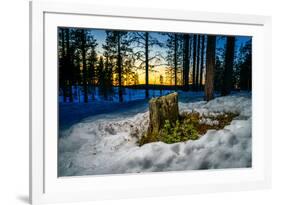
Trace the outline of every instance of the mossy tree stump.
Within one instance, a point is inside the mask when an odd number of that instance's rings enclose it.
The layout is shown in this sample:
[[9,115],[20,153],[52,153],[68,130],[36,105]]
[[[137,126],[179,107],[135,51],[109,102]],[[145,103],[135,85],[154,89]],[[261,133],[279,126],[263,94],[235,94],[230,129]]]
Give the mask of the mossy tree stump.
[[164,126],[166,120],[170,120],[169,121],[173,126],[179,118],[178,98],[178,94],[177,93],[173,93],[168,95],[155,98],[152,98],[149,102],[149,118],[150,120],[148,129],[147,133],[147,137],[152,138],[156,138],[159,134],[159,133]]

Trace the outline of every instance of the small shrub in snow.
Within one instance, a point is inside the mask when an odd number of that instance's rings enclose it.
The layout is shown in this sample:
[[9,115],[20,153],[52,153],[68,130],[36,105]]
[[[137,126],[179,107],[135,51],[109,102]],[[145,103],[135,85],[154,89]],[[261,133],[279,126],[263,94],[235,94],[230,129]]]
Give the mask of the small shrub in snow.
[[177,119],[176,124],[173,128],[170,123],[169,120],[166,120],[165,122],[164,129],[161,131],[160,136],[160,141],[162,141],[168,144],[180,142],[190,140],[194,140],[198,139],[199,136],[198,133],[193,125],[194,124],[186,123],[180,123],[179,119],[178,121]]
[[230,124],[233,119],[238,114],[232,113],[222,113],[224,112],[216,113],[212,112],[212,113],[202,115],[198,112],[191,111],[193,112],[185,112],[181,113],[180,119],[174,124],[167,120],[165,122],[163,129],[160,131],[158,136],[149,137],[148,135],[144,134],[139,141],[139,144],[142,145],[153,142],[161,141],[168,144],[183,142],[190,140],[197,140],[200,136],[205,134],[209,130],[213,129],[214,130],[219,130]]

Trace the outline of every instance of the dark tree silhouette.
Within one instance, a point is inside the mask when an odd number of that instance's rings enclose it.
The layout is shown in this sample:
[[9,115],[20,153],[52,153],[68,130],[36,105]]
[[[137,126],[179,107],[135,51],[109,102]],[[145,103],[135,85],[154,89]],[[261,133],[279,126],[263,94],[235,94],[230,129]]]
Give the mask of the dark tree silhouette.
[[[76,84],[77,85],[78,83],[82,85],[83,89],[84,101],[84,103],[87,103],[89,99],[88,100],[89,89],[89,85],[91,85],[92,77],[92,72],[94,68],[95,61],[95,47],[97,46],[96,41],[93,36],[93,35],[90,34],[90,30],[88,29],[84,29],[78,28],[80,29],[72,29],[73,34],[72,41],[72,60],[74,62],[72,66],[72,77],[73,75],[72,85]],[[79,100],[80,98],[80,94],[78,94],[79,96]]]
[[200,74],[199,85],[201,91],[203,87],[203,80],[204,64],[204,55],[205,47],[204,49],[205,43],[205,35],[202,35],[201,48],[201,54],[200,61],[201,59],[200,66]]
[[198,91],[199,85],[199,75],[200,69],[199,71],[200,66],[199,68],[200,58],[200,45],[201,35],[198,35],[197,40],[197,44],[196,42],[197,46],[197,52],[196,57],[197,55],[196,59],[197,57],[196,61],[197,59],[196,64],[196,71],[195,90]]
[[170,77],[170,78],[174,80],[174,85],[175,89],[177,89],[179,85],[178,81],[179,65],[183,63],[183,48],[182,50],[183,44],[182,46],[183,40],[183,35],[174,33],[167,33],[168,38],[166,44],[167,49],[168,47],[166,59],[168,67],[167,72],[166,70],[166,75]]
[[89,81],[88,84],[89,84],[92,97],[92,100],[96,100],[95,99],[96,81],[98,80],[97,77],[96,65],[98,60],[97,55],[96,48],[97,46],[96,39],[92,37],[89,37],[88,41],[89,47],[88,45],[87,56],[87,65]]
[[116,35],[112,32],[107,31],[106,34],[105,44],[102,45],[104,52],[103,54],[105,58],[105,68],[107,75],[108,83],[107,81],[106,88],[107,86],[106,92],[108,92],[107,96],[112,94],[113,93],[113,83],[114,79],[113,78],[114,68],[116,68],[116,58],[117,54],[116,43]]
[[219,48],[221,49],[216,49],[216,61],[215,68],[214,85],[214,90],[219,91],[223,90],[222,89],[222,82],[224,66],[224,63],[220,56],[223,55],[224,51],[224,49]]
[[189,90],[189,76],[190,60],[190,35],[188,34],[184,34],[183,38],[184,42],[183,49],[184,49],[183,54],[183,80],[184,90]]
[[161,42],[156,38],[150,35],[150,32],[135,32],[131,33],[133,34],[132,42],[136,43],[137,47],[141,49],[142,50],[139,50],[135,51],[133,58],[137,58],[135,59],[142,62],[139,66],[139,69],[142,69],[143,65],[145,68],[145,97],[149,99],[149,71],[151,70],[152,66],[150,66],[150,62],[155,59],[159,60],[161,56],[157,51],[153,56],[150,52],[150,48],[153,46],[157,46],[161,48],[163,46]]
[[104,96],[105,99],[107,95],[107,94],[105,90],[105,83],[106,77],[105,79],[104,65],[104,61],[102,56],[101,55],[98,61],[97,70],[98,79],[99,93],[100,96]]
[[66,69],[68,69],[68,73],[69,73],[68,77],[69,77],[68,81],[68,85],[69,101],[72,102],[73,102],[73,93],[72,91],[73,79],[74,81],[73,76],[73,71],[72,67],[73,68],[71,60],[70,43],[70,35],[69,28],[67,28],[65,29],[66,35],[66,62],[65,66],[66,64]]
[[[59,82],[59,91],[63,102],[72,102],[76,100],[80,101],[80,92],[81,90],[85,104],[90,100],[100,99],[95,97],[96,90],[103,100],[115,100],[114,95],[118,98],[120,102],[124,102],[124,96],[128,95],[131,100],[132,89],[145,89],[145,98],[149,98],[149,89],[159,89],[162,96],[162,90],[171,89],[181,89],[187,92],[191,87],[193,91],[204,90],[206,100],[212,99],[214,90],[221,91],[221,95],[228,95],[234,89],[247,90],[251,90],[252,72],[252,42],[251,40],[241,45],[239,50],[235,54],[235,42],[236,38],[233,36],[212,36],[199,34],[161,33],[143,31],[131,31],[111,30],[95,31],[95,29],[71,28],[67,28],[63,27],[58,29],[58,50]],[[94,35],[103,35],[105,39],[103,45],[98,45]],[[237,37],[237,45],[245,40]],[[150,72],[157,72],[158,78],[156,75],[150,76]],[[171,80],[167,86],[162,84],[167,80]],[[154,85],[149,84],[152,79],[154,79]],[[162,73],[162,68],[165,68],[165,74]],[[168,52],[166,56],[162,56],[164,52]],[[161,50],[155,49],[157,46]],[[144,81],[144,85],[139,83]],[[156,85],[157,80],[160,84]]]
[[65,46],[65,30],[66,29],[62,28],[60,30],[60,40],[61,38],[60,44],[60,48],[59,65],[60,67],[59,72],[60,84],[62,88],[63,96],[63,102],[66,102],[67,100],[67,94],[66,89],[67,91],[66,78],[66,72],[67,72],[65,64],[66,64]]
[[196,67],[197,49],[196,50],[197,42],[197,36],[195,33],[193,36],[193,63],[192,78],[192,89],[195,90],[195,86],[196,82],[195,78],[196,76]]
[[240,78],[239,86],[241,90],[246,90],[250,91],[252,88],[252,42],[250,41],[248,41],[244,44],[246,45],[241,46],[240,51],[239,60],[238,58],[239,80]]
[[83,28],[82,30],[81,28],[81,46],[82,60],[82,64],[83,80],[83,84],[84,98],[84,102],[87,103],[88,101],[88,75],[86,63],[86,33]]
[[226,45],[225,62],[225,66],[223,80],[223,84],[221,94],[222,96],[229,95],[233,87],[233,68],[234,56],[235,38],[234,36],[228,36],[226,41]]
[[216,40],[216,36],[210,35],[209,35],[207,39],[207,44],[206,63],[206,74],[205,91],[205,95],[204,99],[207,101],[209,101],[213,99],[214,97],[214,93],[213,95],[214,89],[214,72],[215,66]]
[[133,64],[132,57],[128,55],[128,53],[132,53],[132,49],[130,47],[132,40],[128,38],[128,32],[120,31],[107,31],[106,41],[102,48],[106,49],[104,54],[108,56],[108,60],[110,68],[111,67],[115,67],[115,70],[118,88],[118,92],[119,102],[123,102],[124,101],[123,96],[123,79],[124,71],[128,72],[129,74],[128,69],[130,69],[132,62]]

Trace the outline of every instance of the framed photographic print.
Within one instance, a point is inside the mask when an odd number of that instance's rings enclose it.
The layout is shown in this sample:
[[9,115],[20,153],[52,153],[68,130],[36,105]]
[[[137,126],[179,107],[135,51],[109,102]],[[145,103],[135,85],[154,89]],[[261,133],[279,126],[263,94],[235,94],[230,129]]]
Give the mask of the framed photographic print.
[[271,21],[270,17],[246,15],[136,8],[107,7],[90,4],[37,1],[30,3],[30,150],[30,200],[32,204],[153,196],[224,191],[244,190],[270,187],[271,158],[270,154],[271,142],[271,86]]

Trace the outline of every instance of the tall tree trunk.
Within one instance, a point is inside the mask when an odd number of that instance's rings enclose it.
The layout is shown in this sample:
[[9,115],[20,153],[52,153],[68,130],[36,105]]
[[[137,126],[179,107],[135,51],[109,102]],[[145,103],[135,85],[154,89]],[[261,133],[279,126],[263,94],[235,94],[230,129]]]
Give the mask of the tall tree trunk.
[[196,64],[196,52],[197,54],[196,50],[196,46],[197,36],[195,33],[193,36],[193,63],[192,78],[192,89],[195,90],[195,80]]
[[223,79],[223,84],[221,94],[222,96],[229,95],[232,89],[233,81],[232,76],[233,78],[233,67],[234,55],[235,37],[233,36],[228,36],[227,39],[226,46],[225,63],[225,67]]
[[62,39],[62,62],[61,66],[62,70],[61,74],[62,76],[62,81],[63,97],[63,102],[66,102],[67,98],[67,93],[66,95],[67,90],[66,87],[67,89],[66,80],[66,68],[65,63],[66,65],[65,58],[65,38],[64,29],[61,29]]
[[214,93],[213,95],[214,87],[214,73],[215,65],[216,47],[216,36],[210,35],[209,34],[207,40],[207,44],[206,63],[206,74],[205,91],[205,95],[204,99],[207,101],[208,101],[214,98]]
[[189,43],[190,39],[189,34],[185,34],[184,37],[184,44],[183,61],[183,78],[184,90],[189,90],[189,67],[190,63],[189,52]]
[[174,79],[175,77],[175,89],[177,89],[177,46],[178,48],[177,42],[178,44],[177,39],[177,34],[174,34],[174,73],[175,71],[174,75],[175,73]]
[[121,40],[120,33],[118,30],[117,35],[117,61],[118,77],[118,90],[119,98],[119,102],[123,102],[122,84],[122,66],[121,49]]
[[145,90],[145,94],[146,98],[149,98],[149,91],[148,87],[149,81],[149,60],[148,58],[149,54],[148,45],[149,33],[147,32],[145,32],[145,72],[146,70],[145,75],[146,73],[145,78],[146,87]]
[[200,41],[201,37],[202,36],[198,35],[197,40],[197,57],[196,61],[197,59],[196,66],[196,83],[195,81],[196,87],[196,91],[198,91],[199,85],[199,65],[200,61],[198,60],[200,60],[199,55],[200,57]]
[[201,61],[200,66],[201,64],[200,73],[200,79],[199,81],[200,89],[201,91],[203,87],[202,84],[203,78],[204,62],[204,48],[205,50],[204,45],[205,37],[203,34],[201,44]]
[[92,76],[91,83],[92,93],[91,91],[92,96],[92,100],[95,100],[96,83],[95,82],[96,77],[95,68],[95,62],[92,62],[91,64],[91,68],[90,68],[92,71]]
[[82,56],[82,60],[83,76],[83,82],[84,98],[84,102],[87,103],[88,101],[88,93],[87,76],[86,59],[86,49],[85,51],[86,38],[84,29],[82,29],[81,34],[82,40],[81,44]]
[[70,50],[69,33],[69,28],[67,28],[66,31],[66,65],[68,66],[66,66],[69,71],[69,83],[68,87],[69,93],[69,101],[72,102],[73,102],[73,95],[72,91],[73,79],[73,72],[71,60],[70,54]]

